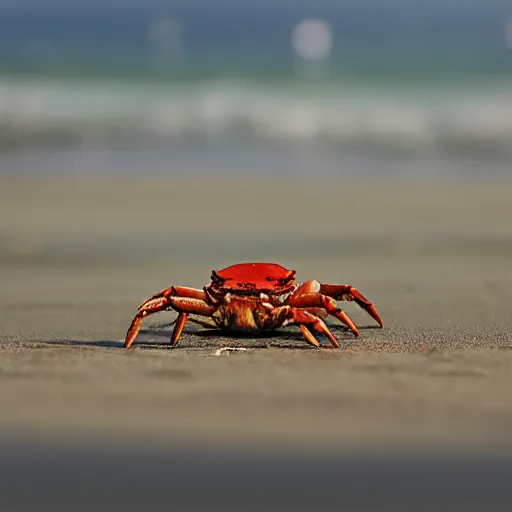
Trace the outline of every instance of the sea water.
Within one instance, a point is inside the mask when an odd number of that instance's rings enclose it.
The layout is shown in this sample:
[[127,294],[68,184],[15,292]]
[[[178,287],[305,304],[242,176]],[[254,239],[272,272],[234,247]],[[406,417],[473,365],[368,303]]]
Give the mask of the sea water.
[[[365,1],[274,3],[245,0],[238,2],[142,2],[66,3],[21,1],[0,5],[0,171],[7,172],[214,172],[290,172],[302,175],[434,177],[453,176],[508,176],[512,171],[512,8],[498,0],[478,3],[462,0],[441,2]],[[309,18],[321,19],[329,28],[333,46],[325,58],[315,61],[302,59],[293,51],[292,34],[298,23]]]

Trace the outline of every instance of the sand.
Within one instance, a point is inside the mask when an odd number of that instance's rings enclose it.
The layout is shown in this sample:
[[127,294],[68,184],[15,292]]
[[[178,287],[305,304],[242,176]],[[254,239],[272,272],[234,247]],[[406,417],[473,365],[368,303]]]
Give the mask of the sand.
[[[149,439],[171,442],[256,443],[316,450],[363,446],[372,450],[386,445],[435,442],[437,446],[482,445],[498,440],[509,443],[512,438],[512,215],[512,183],[492,181],[310,181],[288,178],[166,176],[142,174],[123,178],[92,176],[0,176],[0,426],[5,432],[26,433],[33,438],[47,434]],[[294,327],[267,338],[227,338],[190,323],[176,348],[168,350],[173,312],[148,317],[132,350],[122,348],[123,337],[139,302],[172,283],[200,287],[208,282],[211,270],[245,260],[273,261],[297,270],[297,278],[352,284],[375,303],[386,327],[382,330],[354,303],[342,306],[362,330],[357,340],[341,327],[332,327],[341,344],[340,350],[317,350],[307,345]],[[248,350],[214,355],[218,347],[242,347]]]

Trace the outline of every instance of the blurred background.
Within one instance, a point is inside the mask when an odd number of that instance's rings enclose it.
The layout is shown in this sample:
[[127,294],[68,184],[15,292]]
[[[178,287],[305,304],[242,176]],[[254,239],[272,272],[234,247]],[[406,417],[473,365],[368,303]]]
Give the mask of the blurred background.
[[512,7],[507,0],[299,0],[292,2],[281,0],[107,0],[101,1],[3,0],[0,5],[0,171],[138,171],[209,172],[222,169],[238,173],[267,171],[334,176],[345,175],[454,176],[509,174],[512,155]]

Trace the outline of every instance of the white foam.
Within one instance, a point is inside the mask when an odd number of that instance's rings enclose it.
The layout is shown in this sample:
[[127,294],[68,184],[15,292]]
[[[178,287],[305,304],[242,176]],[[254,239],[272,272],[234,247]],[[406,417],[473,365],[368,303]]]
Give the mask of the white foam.
[[460,88],[434,94],[427,89],[406,94],[391,90],[331,88],[303,89],[284,84],[273,87],[241,82],[214,82],[198,84],[174,85],[62,82],[10,82],[0,80],[0,142],[3,146],[13,141],[20,146],[47,140],[88,144],[92,141],[108,144],[127,141],[141,142],[155,140],[172,142],[190,137],[256,140],[282,144],[317,143],[343,148],[350,147],[378,148],[393,151],[462,151],[475,150],[475,145],[487,144],[487,150],[506,151],[512,149],[512,87],[495,90]]

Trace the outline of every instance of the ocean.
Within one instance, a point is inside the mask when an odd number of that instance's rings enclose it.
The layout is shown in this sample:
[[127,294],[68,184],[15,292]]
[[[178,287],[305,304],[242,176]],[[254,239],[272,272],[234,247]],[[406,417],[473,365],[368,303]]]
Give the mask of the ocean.
[[[442,176],[508,176],[512,170],[512,7],[501,1],[475,2],[461,0],[420,2],[394,0],[275,2],[154,2],[61,3],[20,1],[0,6],[0,172],[135,172],[151,170],[166,172],[293,172],[301,175]],[[293,32],[305,20],[319,20],[314,30],[297,43]],[[317,59],[302,58],[310,51],[321,53]]]

